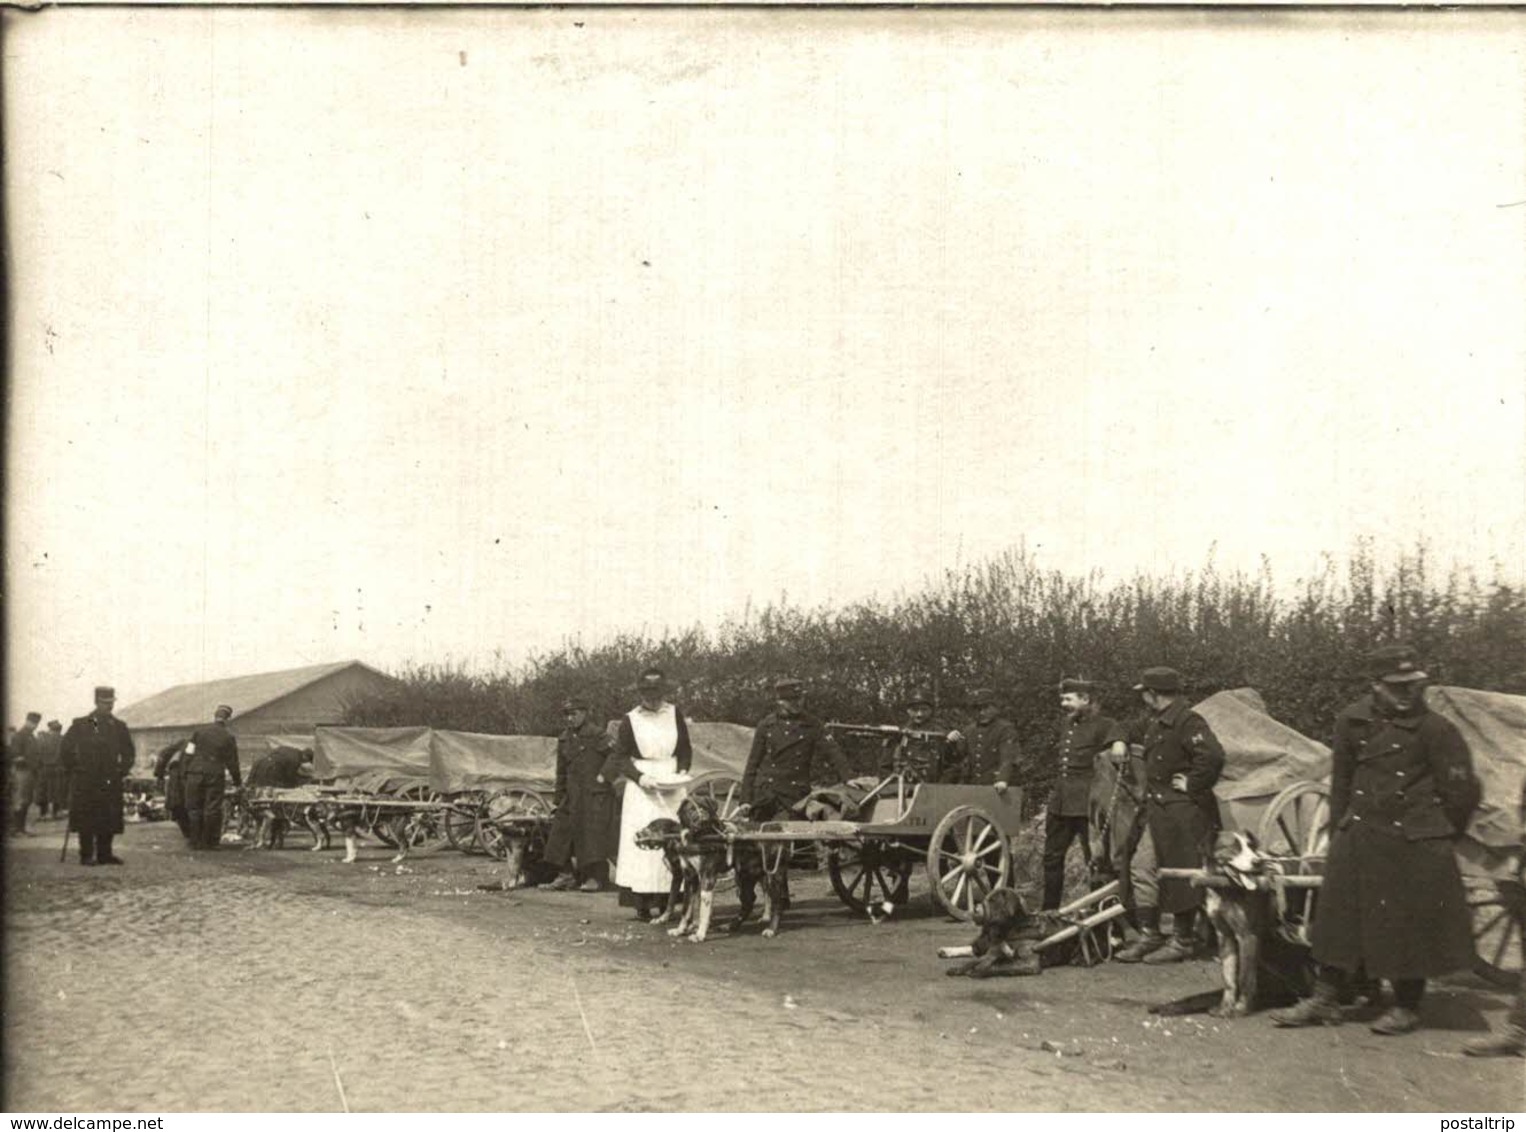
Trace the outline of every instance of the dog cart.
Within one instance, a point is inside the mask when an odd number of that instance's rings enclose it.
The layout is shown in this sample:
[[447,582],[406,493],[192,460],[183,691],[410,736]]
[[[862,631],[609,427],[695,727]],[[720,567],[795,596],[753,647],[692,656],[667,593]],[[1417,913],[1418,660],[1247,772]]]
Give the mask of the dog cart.
[[855,820],[796,820],[741,823],[726,838],[731,843],[758,846],[767,869],[777,868],[785,855],[804,842],[825,845],[831,885],[842,903],[854,911],[866,912],[903,901],[911,875],[918,865],[925,868],[934,900],[951,915],[966,922],[987,893],[1006,884],[1011,876],[1011,837],[1021,821],[1022,790],[1015,788],[999,794],[992,786],[929,783],[909,784],[899,773],[882,780],[858,802]]
[[[1262,817],[1257,835],[1265,871],[1256,880],[1258,886],[1273,893],[1278,921],[1277,930],[1288,941],[1308,947],[1330,839],[1329,786],[1323,782],[1294,782],[1274,798]],[[1457,856],[1472,921],[1475,972],[1494,984],[1510,987],[1518,985],[1523,965],[1522,925],[1526,922],[1526,856],[1520,848],[1491,848],[1469,837],[1458,841]],[[1184,877],[1201,886],[1228,886],[1233,882],[1201,869],[1161,869],[1162,875]]]

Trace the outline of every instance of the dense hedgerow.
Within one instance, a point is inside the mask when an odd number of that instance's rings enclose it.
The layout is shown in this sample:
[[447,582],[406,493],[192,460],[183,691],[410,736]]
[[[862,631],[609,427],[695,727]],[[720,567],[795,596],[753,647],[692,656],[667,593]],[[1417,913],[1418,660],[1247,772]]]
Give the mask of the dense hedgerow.
[[[630,707],[632,680],[643,665],[660,664],[677,686],[676,697],[691,719],[753,723],[771,707],[771,681],[787,672],[809,681],[811,710],[831,720],[895,723],[906,690],[919,682],[934,687],[943,722],[964,723],[966,695],[977,686],[992,685],[1023,737],[1026,781],[1033,799],[1048,783],[1058,702],[1053,688],[1062,675],[1084,675],[1102,683],[1104,708],[1120,718],[1135,715],[1138,701],[1129,688],[1146,665],[1168,664],[1184,672],[1195,698],[1244,684],[1260,689],[1273,715],[1305,734],[1327,740],[1335,711],[1362,688],[1361,659],[1375,645],[1400,639],[1416,645],[1435,680],[1477,688],[1517,690],[1526,662],[1526,592],[1497,579],[1485,584],[1457,569],[1438,581],[1424,546],[1386,571],[1377,570],[1370,546],[1360,545],[1343,571],[1327,558],[1320,573],[1298,581],[1291,597],[1275,595],[1270,562],[1257,573],[1221,575],[1212,562],[1199,572],[1114,583],[1041,570],[1021,551],[945,575],[908,596],[812,610],[776,604],[708,632],[697,627],[652,638],[624,633],[592,648],[575,643],[530,659],[518,669],[483,675],[458,665],[423,664],[407,668],[397,689],[352,705],[348,719],[359,726],[421,725],[490,733],[553,733],[560,725],[559,704],[572,692],[589,696],[597,713],[609,718]],[[873,752],[849,748],[854,761],[867,761]]]

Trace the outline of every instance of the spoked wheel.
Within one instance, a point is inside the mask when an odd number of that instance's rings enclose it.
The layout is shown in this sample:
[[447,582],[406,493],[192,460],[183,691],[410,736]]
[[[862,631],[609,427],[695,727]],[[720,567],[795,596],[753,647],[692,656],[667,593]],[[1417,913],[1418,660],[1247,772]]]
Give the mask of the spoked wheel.
[[477,816],[487,798],[485,793],[478,791],[462,793],[453,799],[444,813],[443,826],[446,837],[452,847],[464,853],[482,852],[477,840]]
[[927,849],[927,870],[934,897],[956,919],[972,921],[977,907],[991,891],[1006,884],[1011,874],[1011,851],[1006,833],[988,812],[976,806],[958,806],[948,812],[936,827]]
[[1293,875],[1317,875],[1321,873],[1330,838],[1329,787],[1322,782],[1298,782],[1287,787],[1275,797],[1266,810],[1257,833],[1261,851],[1269,855],[1299,860],[1286,863],[1283,870]]
[[535,790],[513,789],[490,796],[479,809],[475,824],[477,843],[482,850],[497,860],[508,859],[510,839],[523,829],[530,829],[529,842],[525,855],[527,859],[544,846],[545,832],[544,821],[528,825],[513,819],[550,817],[552,810],[551,802]]
[[392,815],[386,823],[378,823],[378,828],[385,824],[394,845],[412,852],[428,852],[437,850],[448,843],[441,812],[428,810],[415,810]]
[[730,818],[739,805],[740,782],[730,777],[714,777],[706,779],[695,786],[688,793],[692,797],[708,800],[714,804],[718,817],[724,820]]
[[[1330,839],[1329,787],[1322,783],[1307,781],[1293,783],[1275,796],[1264,814],[1257,833],[1261,851],[1270,856],[1283,858],[1282,869],[1287,876],[1322,876]],[[1291,942],[1307,946],[1318,900],[1318,888],[1288,888],[1284,890],[1286,903],[1277,929],[1280,935]]]
[[855,912],[864,913],[871,907],[879,907],[885,903],[898,904],[905,902],[904,888],[908,886],[913,861],[878,842],[868,841],[861,844],[839,843],[830,846],[827,865],[832,886],[842,903]]
[[1526,891],[1513,885],[1484,880],[1467,882],[1467,897],[1475,946],[1474,971],[1497,986],[1518,987],[1523,967],[1523,932],[1526,928]]

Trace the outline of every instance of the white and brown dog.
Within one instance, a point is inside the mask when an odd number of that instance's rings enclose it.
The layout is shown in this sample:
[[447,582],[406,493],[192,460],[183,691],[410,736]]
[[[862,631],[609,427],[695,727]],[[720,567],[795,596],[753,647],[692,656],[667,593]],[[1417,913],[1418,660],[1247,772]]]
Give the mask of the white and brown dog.
[[[638,847],[662,849],[672,876],[667,907],[652,923],[667,924],[677,915],[679,920],[667,933],[674,938],[687,938],[696,943],[705,942],[710,928],[716,884],[728,867],[731,851],[724,838],[729,826],[718,817],[713,803],[703,797],[689,797],[680,804],[677,819],[656,819],[638,832],[635,840]],[[681,903],[682,913],[675,912]]]
[[1216,934],[1223,990],[1192,995],[1151,1009],[1151,1013],[1175,1015],[1206,1011],[1223,1019],[1242,1017],[1258,1009],[1291,1003],[1310,992],[1313,968],[1308,949],[1284,938],[1276,931],[1277,917],[1273,888],[1267,881],[1276,871],[1276,863],[1262,854],[1254,834],[1244,831],[1221,830],[1205,843],[1204,872],[1219,882],[1205,886],[1204,912]]

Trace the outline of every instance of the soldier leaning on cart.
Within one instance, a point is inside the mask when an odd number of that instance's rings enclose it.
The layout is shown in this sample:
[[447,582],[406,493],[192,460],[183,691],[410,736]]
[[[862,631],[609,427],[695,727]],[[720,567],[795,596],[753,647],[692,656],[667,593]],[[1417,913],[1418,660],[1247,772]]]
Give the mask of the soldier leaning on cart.
[[[1121,962],[1176,963],[1191,956],[1196,948],[1192,930],[1203,893],[1187,880],[1159,878],[1160,867],[1196,868],[1202,864],[1202,844],[1218,825],[1217,803],[1213,791],[1225,762],[1224,750],[1206,721],[1189,707],[1184,697],[1182,675],[1172,668],[1148,668],[1135,688],[1152,714],[1143,735],[1146,783],[1144,827],[1129,870],[1141,936],[1115,956]],[[1162,912],[1173,916],[1173,936],[1168,942],[1158,928]]]
[[1066,678],[1057,686],[1063,715],[1058,743],[1059,771],[1046,810],[1043,862],[1043,910],[1050,911],[1060,907],[1064,883],[1065,860],[1072,840],[1079,840],[1086,865],[1092,865],[1088,823],[1089,804],[1097,756],[1109,751],[1121,759],[1127,753],[1121,726],[1112,719],[1100,713],[1093,682],[1077,678]]
[[186,807],[184,779],[184,753],[187,740],[178,740],[161,749],[157,755],[153,770],[154,777],[163,784],[166,809],[189,845],[194,839]]
[[1428,709],[1423,696],[1427,677],[1411,647],[1392,644],[1369,656],[1371,691],[1342,711],[1335,724],[1330,802],[1331,838],[1318,908],[1311,929],[1313,956],[1319,966],[1314,994],[1290,1009],[1271,1015],[1277,1026],[1335,1025],[1343,1021],[1338,1001],[1346,980],[1359,970],[1392,983],[1396,1003],[1369,1027],[1380,1035],[1406,1034],[1419,1026],[1418,1010],[1428,978],[1469,965],[1474,951],[1466,899],[1451,842],[1464,830],[1481,796],[1466,742],[1453,723]]
[[236,740],[227,726],[234,710],[227,705],[219,705],[215,710],[213,723],[194,732],[182,756],[186,808],[192,849],[211,852],[220,848],[225,790],[225,776],[231,777],[235,791],[243,788]]

